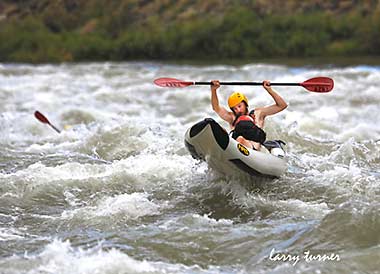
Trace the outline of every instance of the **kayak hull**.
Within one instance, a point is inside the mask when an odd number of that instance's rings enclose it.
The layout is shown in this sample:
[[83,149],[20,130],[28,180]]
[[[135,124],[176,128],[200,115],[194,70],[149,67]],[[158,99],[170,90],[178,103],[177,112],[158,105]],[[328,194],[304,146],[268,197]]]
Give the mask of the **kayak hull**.
[[193,158],[206,161],[212,168],[226,175],[235,175],[240,172],[247,173],[252,176],[259,177],[278,178],[287,171],[287,164],[284,151],[280,145],[274,151],[278,157],[272,154],[263,146],[260,152],[246,147],[239,143],[229,135],[227,131],[211,118],[206,118],[189,128],[185,134],[185,144]]

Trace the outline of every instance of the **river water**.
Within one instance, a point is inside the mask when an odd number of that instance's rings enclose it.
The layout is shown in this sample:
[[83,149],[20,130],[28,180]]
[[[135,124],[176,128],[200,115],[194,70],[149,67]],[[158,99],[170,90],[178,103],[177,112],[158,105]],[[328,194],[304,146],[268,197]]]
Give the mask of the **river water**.
[[[221,65],[205,66],[134,62],[130,63],[104,63],[45,65],[0,64],[0,273],[286,273],[380,273],[380,67],[372,66],[335,67],[331,66],[305,67],[290,67],[282,65],[252,64],[239,66]],[[290,105],[285,111],[267,119],[266,129],[270,139],[281,139],[286,142],[289,167],[287,173],[279,179],[263,181],[245,177],[227,178],[208,168],[207,163],[194,161],[185,149],[183,137],[187,128],[206,117],[212,117],[226,126],[211,110],[209,87],[195,86],[182,89],[160,88],[153,85],[153,79],[160,77],[171,77],[187,80],[208,81],[214,79],[229,81],[257,81],[300,82],[316,76],[328,76],[336,81],[332,93],[320,94],[309,92],[300,87],[279,87],[275,88]],[[246,94],[252,107],[273,103],[263,87],[239,87]],[[60,135],[33,117],[34,110],[40,110],[56,127],[64,129]],[[223,86],[219,91],[221,104],[225,105],[228,94],[236,88]]]

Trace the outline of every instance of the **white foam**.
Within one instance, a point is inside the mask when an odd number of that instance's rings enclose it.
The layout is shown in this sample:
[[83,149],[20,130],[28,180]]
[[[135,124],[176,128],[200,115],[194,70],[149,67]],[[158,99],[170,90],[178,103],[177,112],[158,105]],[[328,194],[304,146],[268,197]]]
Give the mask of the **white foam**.
[[81,204],[81,200],[78,198],[76,196],[73,192],[74,191],[80,193],[83,191],[79,188],[75,188],[71,190],[65,190],[63,194],[64,194],[65,198],[65,201],[71,206],[77,206]]
[[357,195],[363,200],[370,200],[378,198],[378,194],[376,191],[376,187],[378,180],[374,175],[371,175],[360,167],[356,163],[353,159],[348,165],[342,165],[333,164],[333,162],[325,163],[327,168],[319,170],[310,170],[306,172],[306,178],[315,184],[323,185],[335,190],[333,191],[340,194],[336,196],[342,195],[346,197],[352,197],[354,200]]
[[56,240],[45,247],[45,250],[36,258],[39,262],[38,266],[28,272],[29,274],[40,273],[57,273],[66,274],[79,273],[83,274],[104,273],[154,273],[155,269],[149,262],[135,260],[127,255],[113,249],[109,251],[95,250],[85,250],[72,247],[69,242],[63,242]]
[[191,217],[193,221],[195,221],[196,226],[206,226],[204,225],[213,226],[231,226],[233,223],[233,221],[228,219],[221,219],[217,220],[213,218],[206,214],[201,215],[197,214],[192,214]]
[[159,215],[161,207],[157,204],[153,202],[148,199],[149,195],[146,193],[134,193],[130,194],[126,194],[118,195],[114,197],[110,197],[102,199],[99,203],[96,210],[94,211],[94,215],[99,216],[105,216],[119,214],[124,214],[130,218],[134,219],[138,218],[142,216],[153,215]]
[[313,117],[318,117],[318,119],[321,119],[326,120],[331,122],[336,120],[340,117],[339,116],[338,110],[335,107],[331,106],[323,106],[316,110],[315,110],[309,114]]
[[99,200],[96,205],[86,206],[72,210],[65,210],[61,216],[64,219],[71,219],[73,218],[89,220],[99,217],[111,217],[117,215],[122,215],[124,219],[137,219],[144,216],[151,216],[160,214],[162,209],[168,207],[168,203],[164,202],[159,204],[154,202],[149,199],[149,194],[145,193],[134,193],[130,194],[123,194],[110,197],[105,197]]
[[[257,193],[248,193],[245,187],[237,182],[231,181],[224,185],[222,191],[226,194],[232,195],[233,199],[232,198],[233,203],[243,209],[249,210],[252,215],[255,212],[259,214],[263,211],[268,213],[271,212],[277,214],[296,217],[300,217],[308,219],[317,218],[322,218],[331,211],[326,202],[314,201],[304,201],[300,199],[295,199],[291,198],[285,200],[281,199],[277,199]],[[263,181],[264,185],[267,182]]]
[[377,122],[377,124],[366,123],[368,124],[363,124],[359,123],[361,124],[356,124],[351,126],[344,129],[342,129],[341,133],[336,136],[336,139],[340,142],[344,142],[352,138],[356,138],[354,139],[358,141],[371,140],[378,140],[380,137],[380,129]]
[[18,171],[12,174],[0,174],[0,178],[7,178],[15,180],[17,179],[36,185],[45,184],[54,181],[77,180],[83,180],[91,178],[99,178],[105,176],[109,174],[106,166],[102,165],[71,163],[64,164],[56,167],[51,167],[43,165],[42,163],[38,162],[38,163],[30,165],[27,169]]
[[314,202],[306,202],[301,200],[295,199],[291,199],[289,200],[282,200],[276,201],[277,206],[279,206],[282,210],[287,211],[293,216],[301,216],[304,218],[310,219],[314,218],[318,219],[322,218],[332,211],[325,202],[320,203]]
[[163,273],[170,274],[179,273],[188,274],[205,273],[209,274],[234,273],[236,271],[230,272],[224,271],[217,267],[211,266],[207,269],[203,269],[197,265],[187,266],[180,264],[175,264],[143,260],[137,260],[128,255],[116,249],[106,251],[101,248],[101,244],[93,248],[85,250],[85,249],[73,247],[69,241],[62,242],[56,239],[45,247],[43,251],[36,255],[14,256],[7,258],[7,264],[8,268],[1,267],[0,270],[4,270],[8,273],[26,273],[31,274],[48,273],[71,274],[75,273],[86,274],[112,274],[116,273],[123,274],[159,274]]
[[13,240],[19,240],[24,238],[24,233],[14,228],[6,228],[2,227],[4,228],[0,228],[0,242],[8,241]]
[[230,227],[233,225],[233,221],[228,219],[221,219],[217,220],[211,217],[210,218],[210,214],[205,214],[201,215],[197,214],[187,214],[176,219],[171,219],[163,223],[159,227],[164,230],[173,229],[173,226],[178,226],[177,231],[182,231],[187,230],[198,229],[202,226],[202,229],[213,229],[217,227],[221,228],[226,226]]

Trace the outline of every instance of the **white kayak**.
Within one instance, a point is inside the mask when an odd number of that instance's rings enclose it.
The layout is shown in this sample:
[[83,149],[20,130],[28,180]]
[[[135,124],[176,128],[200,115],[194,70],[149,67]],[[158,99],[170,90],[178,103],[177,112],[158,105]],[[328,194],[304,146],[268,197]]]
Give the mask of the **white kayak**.
[[206,161],[210,167],[226,175],[236,175],[237,172],[243,171],[253,176],[275,178],[279,177],[287,171],[287,163],[284,151],[282,147],[283,141],[269,141],[265,142],[260,151],[245,147],[230,136],[227,131],[211,118],[207,118],[190,127],[185,134],[185,145],[194,158]]

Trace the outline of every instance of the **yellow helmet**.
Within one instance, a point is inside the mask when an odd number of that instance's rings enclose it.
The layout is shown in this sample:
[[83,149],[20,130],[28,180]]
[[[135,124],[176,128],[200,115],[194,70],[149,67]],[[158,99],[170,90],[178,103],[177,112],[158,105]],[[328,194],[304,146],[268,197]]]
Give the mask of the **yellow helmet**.
[[242,93],[238,92],[233,92],[228,99],[228,105],[231,109],[235,106],[239,104],[239,103],[244,101],[248,107],[248,100],[246,96]]

